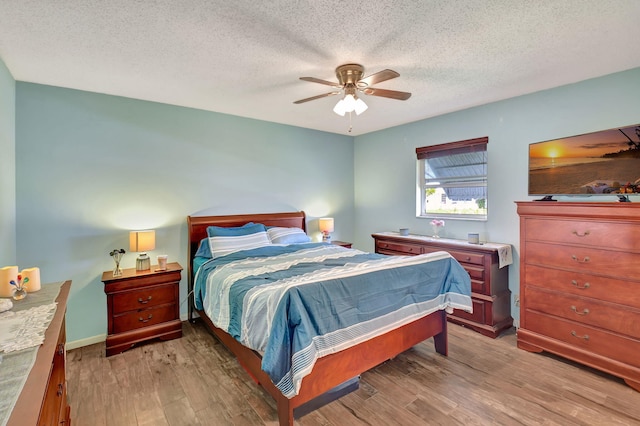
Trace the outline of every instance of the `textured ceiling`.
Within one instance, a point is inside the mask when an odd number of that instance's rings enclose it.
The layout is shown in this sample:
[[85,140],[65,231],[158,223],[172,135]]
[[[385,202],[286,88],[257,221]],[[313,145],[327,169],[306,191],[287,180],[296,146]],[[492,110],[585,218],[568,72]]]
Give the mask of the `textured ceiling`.
[[410,100],[402,101],[362,95],[369,109],[360,116],[353,116],[353,136],[491,102],[640,66],[640,0],[433,0],[397,1],[190,0],[0,0],[0,56],[16,80],[65,87],[202,109],[343,134],[347,134],[350,121],[331,112],[338,99],[337,95],[298,105],[292,101],[332,91],[330,87],[297,79],[306,75],[336,82],[334,70],[340,64],[355,62],[365,66],[365,76],[390,67],[401,75],[374,87],[412,92]]

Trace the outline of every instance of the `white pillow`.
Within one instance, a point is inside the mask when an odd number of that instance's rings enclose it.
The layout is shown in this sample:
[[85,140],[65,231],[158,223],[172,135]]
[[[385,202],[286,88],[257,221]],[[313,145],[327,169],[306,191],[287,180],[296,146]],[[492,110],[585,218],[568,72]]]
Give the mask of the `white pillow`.
[[273,244],[286,244],[303,243],[310,242],[311,239],[302,229],[293,227],[272,227],[267,229],[268,236]]
[[222,236],[208,237],[213,259],[224,255],[241,250],[246,250],[271,245],[271,241],[265,231],[245,235],[231,236]]

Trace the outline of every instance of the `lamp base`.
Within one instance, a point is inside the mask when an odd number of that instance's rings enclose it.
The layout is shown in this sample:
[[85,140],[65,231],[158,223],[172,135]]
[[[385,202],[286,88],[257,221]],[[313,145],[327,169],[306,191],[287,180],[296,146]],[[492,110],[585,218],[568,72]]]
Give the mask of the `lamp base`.
[[322,242],[331,243],[331,237],[329,233],[323,233]]
[[150,270],[151,262],[149,256],[145,253],[141,253],[136,260],[136,271],[143,271]]

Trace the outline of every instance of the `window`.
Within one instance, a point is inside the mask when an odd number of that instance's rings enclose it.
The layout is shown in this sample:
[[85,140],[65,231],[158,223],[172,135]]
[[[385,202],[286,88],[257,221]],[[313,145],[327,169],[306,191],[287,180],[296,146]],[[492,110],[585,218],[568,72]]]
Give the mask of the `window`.
[[429,217],[486,220],[488,203],[487,192],[487,149],[488,137],[473,139],[417,148],[418,173],[417,186],[418,190],[417,203],[418,217]]

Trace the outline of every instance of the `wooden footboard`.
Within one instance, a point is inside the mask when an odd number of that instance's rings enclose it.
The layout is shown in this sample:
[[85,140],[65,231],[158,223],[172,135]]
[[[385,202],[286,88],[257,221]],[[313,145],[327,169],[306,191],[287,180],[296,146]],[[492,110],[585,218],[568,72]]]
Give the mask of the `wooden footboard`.
[[261,368],[261,356],[256,352],[242,345],[230,335],[214,325],[203,311],[196,311],[219,341],[224,344],[237,358],[240,364],[264,387],[277,403],[280,426],[293,426],[293,410],[358,375],[396,356],[428,338],[433,337],[436,351],[446,357],[448,349],[446,315],[444,311],[438,311],[406,325],[342,351],[318,359],[311,373],[304,378],[298,395],[290,399],[285,397]]

